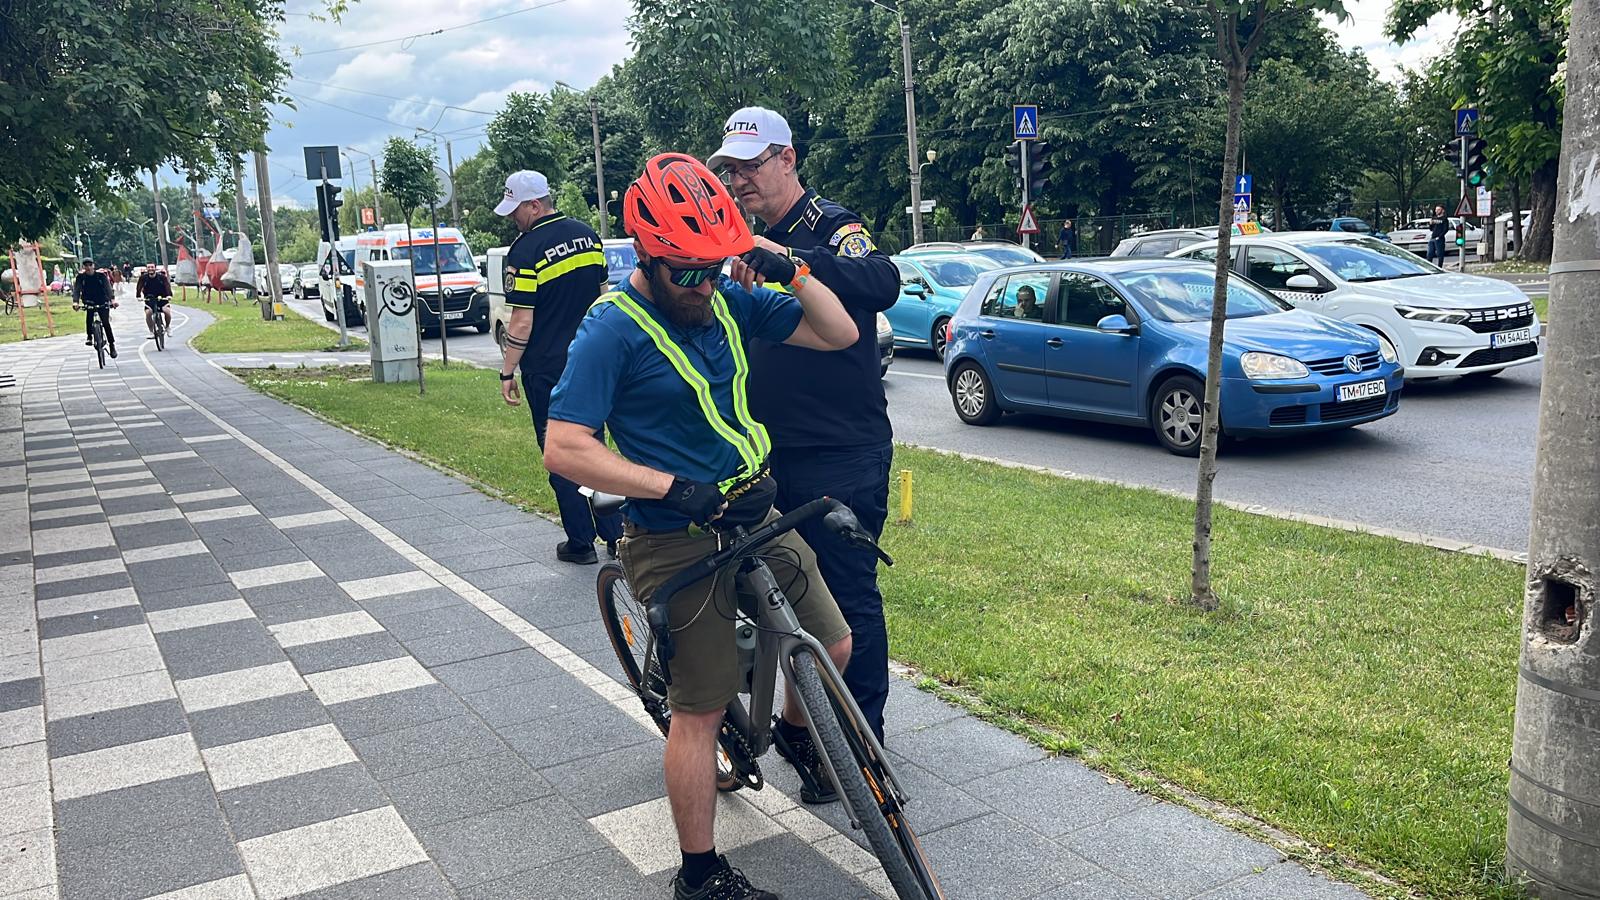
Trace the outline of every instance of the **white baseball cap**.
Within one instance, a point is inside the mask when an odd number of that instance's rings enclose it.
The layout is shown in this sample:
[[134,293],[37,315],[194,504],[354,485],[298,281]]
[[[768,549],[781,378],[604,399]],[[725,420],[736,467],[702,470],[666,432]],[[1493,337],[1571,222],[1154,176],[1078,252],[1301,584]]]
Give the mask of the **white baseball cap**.
[[761,107],[747,107],[734,112],[725,123],[723,142],[720,148],[707,162],[708,167],[714,170],[734,160],[750,160],[759,155],[772,145],[792,146],[792,132],[784,117],[775,111]]
[[524,201],[547,197],[550,193],[547,177],[537,171],[527,170],[520,170],[507,177],[502,201],[494,209],[495,215],[508,216]]

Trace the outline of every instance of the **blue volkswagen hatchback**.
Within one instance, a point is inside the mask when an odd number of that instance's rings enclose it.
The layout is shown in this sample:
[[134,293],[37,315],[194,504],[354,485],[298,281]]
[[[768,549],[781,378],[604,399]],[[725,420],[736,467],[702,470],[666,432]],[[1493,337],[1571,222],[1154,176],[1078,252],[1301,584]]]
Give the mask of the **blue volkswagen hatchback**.
[[[1005,412],[1031,412],[1151,427],[1164,447],[1176,454],[1198,456],[1214,272],[1210,264],[1125,257],[1004,269],[980,276],[953,317],[945,362],[947,382],[957,414],[968,424],[991,425]],[[1275,435],[1351,427],[1396,413],[1405,376],[1392,345],[1373,332],[1290,307],[1245,278],[1230,274],[1221,395],[1222,429],[1229,436]]]

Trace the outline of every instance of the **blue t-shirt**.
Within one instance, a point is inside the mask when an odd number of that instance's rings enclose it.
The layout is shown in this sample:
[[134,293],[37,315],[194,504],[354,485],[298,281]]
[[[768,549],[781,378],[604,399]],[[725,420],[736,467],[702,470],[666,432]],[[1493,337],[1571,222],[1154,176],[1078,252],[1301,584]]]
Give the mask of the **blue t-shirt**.
[[[596,429],[607,426],[623,458],[678,477],[713,483],[735,476],[743,463],[737,449],[709,426],[692,389],[635,321],[613,303],[602,303],[587,312],[568,351],[567,365],[551,396],[549,418]],[[684,329],[675,325],[653,304],[626,283],[623,288],[662,327],[711,386],[712,396],[725,421],[739,431],[731,394],[736,365],[723,327],[715,318],[705,327]],[[761,287],[748,291],[724,276],[718,287],[747,347],[753,338],[781,342],[793,333],[804,315],[799,301],[792,295]],[[628,519],[645,528],[662,530],[688,527],[689,519],[654,502],[630,500],[624,509]]]

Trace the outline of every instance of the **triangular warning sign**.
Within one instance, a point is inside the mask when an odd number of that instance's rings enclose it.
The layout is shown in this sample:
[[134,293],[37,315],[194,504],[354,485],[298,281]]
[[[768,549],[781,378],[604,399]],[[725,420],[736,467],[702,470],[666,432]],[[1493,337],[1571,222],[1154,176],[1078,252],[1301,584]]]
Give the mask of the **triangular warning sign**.
[[1040,230],[1030,204],[1024,207],[1018,230],[1019,233],[1028,234],[1038,234]]
[[1474,205],[1469,197],[1462,197],[1456,211],[1456,216],[1470,216],[1475,215],[1476,210]]
[[1019,137],[1037,137],[1037,128],[1033,117],[1028,111],[1023,111],[1020,115],[1016,128],[1016,132]]

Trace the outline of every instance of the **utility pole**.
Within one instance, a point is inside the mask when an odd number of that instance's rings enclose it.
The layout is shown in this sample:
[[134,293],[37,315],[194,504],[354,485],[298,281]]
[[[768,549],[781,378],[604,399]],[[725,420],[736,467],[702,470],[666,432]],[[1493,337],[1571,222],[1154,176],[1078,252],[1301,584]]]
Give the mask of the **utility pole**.
[[[459,229],[461,225],[458,191],[452,190],[451,197],[452,225]],[[447,167],[452,186],[455,186],[455,173],[451,141],[446,141],[445,146],[447,161]]]
[[906,108],[908,165],[912,214],[913,242],[919,244],[923,242],[923,215],[921,205],[921,168],[918,158],[918,151],[914,76],[909,25],[905,20],[903,6],[896,8],[902,48],[904,79],[903,77]]
[[377,228],[380,230],[384,227],[384,221],[381,206],[381,201],[380,197],[381,191],[378,180],[375,158],[369,157],[369,164],[371,168],[372,183],[374,187],[374,208]]
[[1526,880],[1529,895],[1544,898],[1600,897],[1600,815],[1600,772],[1594,765],[1595,722],[1600,722],[1600,627],[1594,618],[1600,594],[1600,445],[1600,392],[1594,389],[1593,374],[1600,366],[1600,320],[1591,313],[1599,303],[1600,187],[1592,179],[1600,160],[1600,1],[1574,0],[1571,9],[1567,72],[1567,112],[1562,135],[1550,285],[1550,321],[1542,382],[1515,723],[1511,752],[1506,867],[1510,881]]
[[[1019,155],[1021,179],[1021,187],[1022,207],[1024,211],[1028,210],[1031,200],[1031,141],[1025,140],[1021,142]],[[1031,248],[1031,234],[1024,231],[1021,235],[1023,248]]]
[[167,244],[168,227],[164,213],[164,206],[161,199],[156,169],[151,167],[151,184],[156,234],[156,239],[162,271],[166,273],[169,262]]
[[[353,213],[354,219],[351,233],[358,233],[362,227],[360,219],[359,184],[358,178],[354,175],[355,169],[354,163],[349,154],[341,150],[343,156],[350,169],[352,193],[356,201]],[[377,186],[374,182],[374,192]]]
[[[1469,188],[1467,180],[1468,154],[1469,137],[1463,134],[1459,139],[1460,202],[1465,204]],[[1466,215],[1459,215],[1461,225],[1457,228],[1458,260],[1458,271],[1465,272],[1465,257],[1466,249],[1464,239],[1468,223]],[[1461,213],[1462,206],[1458,204],[1457,213]]]
[[257,150],[254,155],[255,174],[257,182],[258,206],[261,216],[261,228],[266,264],[268,268],[269,303],[262,310],[264,319],[273,316],[271,303],[282,299],[283,293],[279,270],[279,261],[275,233],[275,225],[267,158],[264,152]]
[[603,169],[602,146],[599,128],[597,107],[591,92],[588,101],[591,118],[593,141],[597,203],[599,207],[599,235],[603,241],[609,238],[609,208],[606,198]]
[[189,189],[192,219],[191,224],[192,238],[195,244],[194,253],[197,269],[197,283],[204,283],[205,273],[199,270],[199,252],[202,248],[201,239],[204,224],[201,203],[198,192],[198,182],[191,172],[189,180]]

